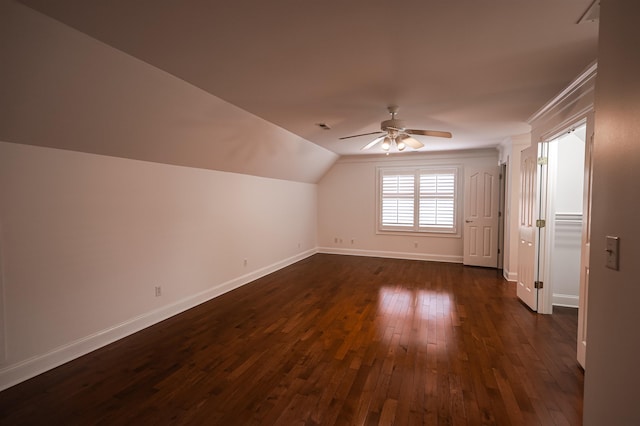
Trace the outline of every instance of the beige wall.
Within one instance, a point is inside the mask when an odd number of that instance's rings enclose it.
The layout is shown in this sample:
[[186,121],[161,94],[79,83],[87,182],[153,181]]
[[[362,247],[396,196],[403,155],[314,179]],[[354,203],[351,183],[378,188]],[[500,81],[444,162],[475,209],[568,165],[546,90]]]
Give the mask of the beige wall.
[[[453,262],[462,262],[463,250],[463,241],[461,237],[441,237],[414,235],[392,235],[376,233],[376,172],[378,167],[409,166],[418,166],[423,167],[452,165],[461,166],[459,180],[463,182],[465,167],[498,166],[498,150],[480,150],[475,152],[412,154],[399,156],[346,157],[338,160],[318,184],[318,242],[320,251],[334,253],[420,259]],[[462,218],[464,203],[460,196],[459,218]],[[463,195],[463,186],[459,184],[459,195]],[[463,226],[460,220],[459,227]]]
[[[586,359],[587,367],[585,375],[584,425],[640,425],[640,406],[638,397],[640,346],[638,327],[640,323],[640,223],[638,219],[640,204],[640,52],[638,45],[640,34],[637,18],[640,14],[640,4],[626,0],[601,0],[601,10],[598,73],[595,103],[596,115],[594,149],[592,230]],[[608,235],[620,237],[620,271],[605,268],[605,239]]]
[[[316,185],[223,172],[182,167],[9,143],[0,143],[0,214],[5,318],[6,360],[0,367],[0,388],[137,330],[313,253],[316,246]],[[155,297],[155,286],[162,286],[162,296]]]

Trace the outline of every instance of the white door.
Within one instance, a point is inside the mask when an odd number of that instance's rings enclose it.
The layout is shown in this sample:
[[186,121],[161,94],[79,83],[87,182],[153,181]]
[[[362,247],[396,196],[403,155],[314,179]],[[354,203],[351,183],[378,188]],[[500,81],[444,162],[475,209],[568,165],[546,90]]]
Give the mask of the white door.
[[591,196],[592,172],[592,158],[594,134],[593,129],[594,117],[592,113],[587,119],[587,136],[585,144],[585,159],[583,197],[582,243],[581,248],[580,281],[578,320],[577,353],[577,359],[580,365],[586,369],[587,318],[587,309],[589,282],[589,263],[590,248]]
[[498,259],[498,232],[499,220],[498,213],[499,191],[499,167],[473,168],[465,170],[464,239],[464,250],[463,263],[470,266],[497,267]]
[[534,145],[523,150],[521,154],[520,177],[521,190],[520,195],[519,222],[519,237],[517,279],[517,296],[533,310],[537,312],[537,290],[535,286],[535,279],[537,266],[536,245],[536,216],[537,168],[538,146]]

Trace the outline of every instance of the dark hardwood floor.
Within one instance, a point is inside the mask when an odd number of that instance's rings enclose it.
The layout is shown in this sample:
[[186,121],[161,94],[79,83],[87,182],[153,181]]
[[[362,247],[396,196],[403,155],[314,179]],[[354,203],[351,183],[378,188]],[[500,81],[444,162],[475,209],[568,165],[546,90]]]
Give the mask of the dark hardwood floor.
[[318,254],[195,308],[0,393],[0,424],[102,425],[118,424],[273,425],[317,424],[476,425],[579,425],[582,421],[583,373],[575,361],[577,316],[573,309],[559,309],[552,315],[535,315],[516,299],[515,284],[504,281],[497,271],[442,263]]

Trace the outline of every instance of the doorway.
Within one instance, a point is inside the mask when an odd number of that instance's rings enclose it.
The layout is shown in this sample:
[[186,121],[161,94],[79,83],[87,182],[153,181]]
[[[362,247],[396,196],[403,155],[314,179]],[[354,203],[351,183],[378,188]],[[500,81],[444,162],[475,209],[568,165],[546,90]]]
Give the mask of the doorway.
[[580,269],[583,221],[586,124],[581,124],[566,133],[550,141],[548,145],[548,166],[546,215],[546,244],[544,248],[543,281],[548,289],[551,297],[547,297],[546,303],[556,306],[578,308],[580,293]]
[[587,322],[587,301],[589,290],[591,185],[593,138],[593,111],[586,118],[566,133],[549,142],[547,201],[546,215],[548,224],[542,245],[541,272],[542,278],[547,284],[542,303],[544,312],[552,314],[554,305],[577,308],[578,319],[577,360],[582,367],[586,369]]
[[587,338],[587,302],[589,289],[591,189],[594,112],[590,111],[566,130],[549,137],[547,142],[533,144],[521,152],[520,182],[521,186],[519,235],[517,296],[534,311],[551,315],[554,306],[568,306],[578,308],[578,336],[577,360],[584,369]]
[[581,258],[585,250],[583,237],[585,232],[583,213],[586,205],[584,185],[585,177],[591,173],[585,171],[587,119],[578,122],[566,130],[551,137],[547,141],[532,145],[521,152],[521,185],[518,278],[517,294],[520,299],[534,311],[551,314],[554,306],[579,308],[582,276],[581,264],[585,261]]

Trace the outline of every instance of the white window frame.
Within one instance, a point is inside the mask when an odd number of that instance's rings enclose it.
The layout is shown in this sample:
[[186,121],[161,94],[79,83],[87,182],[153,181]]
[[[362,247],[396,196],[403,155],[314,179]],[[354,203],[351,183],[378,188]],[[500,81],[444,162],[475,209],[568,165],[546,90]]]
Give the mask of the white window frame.
[[[409,234],[422,235],[429,234],[446,237],[460,237],[459,216],[459,210],[462,204],[459,199],[460,195],[460,176],[459,167],[455,166],[443,166],[441,167],[412,167],[390,168],[378,168],[376,190],[377,198],[376,202],[377,216],[377,233],[382,234]],[[399,225],[382,224],[383,215],[382,210],[385,197],[383,193],[383,178],[390,175],[409,175],[413,176],[413,194],[399,195],[392,198],[402,198],[404,197],[413,199],[413,219],[411,224]],[[453,200],[453,223],[451,227],[433,226],[419,226],[420,208],[420,198],[439,199],[447,198]],[[454,178],[453,194],[447,197],[442,195],[421,196],[420,191],[420,175],[434,175],[436,174],[452,174]]]

